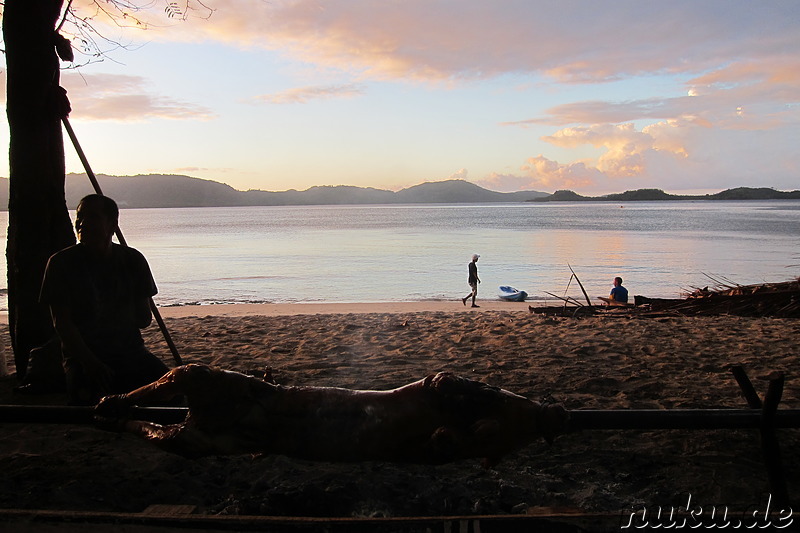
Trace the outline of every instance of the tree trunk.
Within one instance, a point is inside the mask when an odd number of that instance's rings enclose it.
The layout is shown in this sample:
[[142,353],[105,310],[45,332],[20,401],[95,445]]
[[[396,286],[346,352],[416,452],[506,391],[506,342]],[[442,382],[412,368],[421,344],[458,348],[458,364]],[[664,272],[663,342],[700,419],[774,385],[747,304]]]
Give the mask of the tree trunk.
[[30,350],[46,343],[54,334],[48,310],[37,301],[44,269],[50,255],[75,242],[65,199],[65,168],[63,139],[60,120],[64,113],[64,95],[59,89],[59,61],[55,51],[55,28],[64,0],[6,0],[4,4],[3,31],[6,49],[7,79],[7,113],[10,135],[9,160],[10,164],[9,219],[7,250],[9,323],[18,379],[25,378]]

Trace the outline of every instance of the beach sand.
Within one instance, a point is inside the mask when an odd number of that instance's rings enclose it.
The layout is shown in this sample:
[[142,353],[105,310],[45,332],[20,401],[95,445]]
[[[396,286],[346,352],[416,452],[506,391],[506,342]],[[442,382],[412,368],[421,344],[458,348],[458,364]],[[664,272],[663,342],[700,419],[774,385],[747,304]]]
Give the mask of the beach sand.
[[[369,462],[336,465],[282,457],[213,457],[191,460],[169,454],[130,435],[105,432],[90,426],[19,424],[1,424],[0,429],[0,509],[47,509],[138,513],[155,504],[195,506],[197,514],[218,514],[345,517],[521,514],[560,509],[625,515],[634,509],[687,505],[722,506],[742,510],[764,504],[770,491],[757,430],[594,430],[560,435],[551,446],[542,440],[510,455],[494,468],[483,469],[477,459],[439,466],[400,465]],[[788,373],[781,408],[800,408],[800,320],[732,317],[640,317],[620,311],[589,318],[559,318],[530,314],[525,303],[481,302],[481,309],[464,308],[459,301],[399,304],[301,304],[270,306],[192,306],[161,309],[184,362],[198,362],[244,372],[270,367],[277,382],[286,385],[336,386],[360,389],[390,389],[439,371],[449,371],[535,399],[551,394],[568,409],[746,408],[730,369],[733,364],[743,366],[763,396],[769,372],[781,370]],[[777,430],[789,492],[795,503],[800,492],[800,430]],[[63,403],[63,395],[27,396],[13,394],[14,376],[0,379],[0,404]],[[147,345],[173,367],[169,352],[158,329],[153,325],[144,332]],[[7,326],[1,326],[2,348],[9,354]]]

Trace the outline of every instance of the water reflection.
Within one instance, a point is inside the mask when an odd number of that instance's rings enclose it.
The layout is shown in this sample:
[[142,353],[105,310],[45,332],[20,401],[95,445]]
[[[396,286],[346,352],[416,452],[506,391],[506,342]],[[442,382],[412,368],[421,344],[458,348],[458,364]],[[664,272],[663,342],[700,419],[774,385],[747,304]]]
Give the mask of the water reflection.
[[[620,205],[603,203],[379,206],[324,206],[123,210],[120,223],[129,243],[147,255],[160,289],[158,304],[198,302],[285,301],[392,301],[430,299],[454,299],[466,291],[466,266],[472,252],[480,253],[481,297],[493,298],[498,285],[512,285],[540,299],[548,292],[562,294],[570,278],[570,264],[592,297],[608,294],[613,276],[622,276],[631,293],[665,298],[678,296],[682,289],[711,284],[704,272],[743,284],[780,281],[796,277],[800,236],[800,201],[770,202],[643,202]],[[583,299],[578,287],[573,283],[569,294]],[[5,233],[8,213],[2,213],[0,220]],[[0,262],[5,269],[5,255]]]

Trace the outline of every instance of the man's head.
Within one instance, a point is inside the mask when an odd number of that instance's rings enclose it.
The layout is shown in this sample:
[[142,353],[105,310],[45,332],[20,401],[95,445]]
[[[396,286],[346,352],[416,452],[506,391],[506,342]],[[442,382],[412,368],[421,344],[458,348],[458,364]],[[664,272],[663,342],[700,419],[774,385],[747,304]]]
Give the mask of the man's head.
[[110,246],[112,237],[117,228],[119,213],[118,205],[110,198],[96,194],[92,194],[85,197],[81,200],[77,208],[75,226],[79,241],[83,244],[99,251],[105,250]]
[[473,254],[472,259],[473,262],[477,262],[480,256],[479,254]]
[[623,281],[621,277],[615,277],[614,280],[614,286],[621,286]]

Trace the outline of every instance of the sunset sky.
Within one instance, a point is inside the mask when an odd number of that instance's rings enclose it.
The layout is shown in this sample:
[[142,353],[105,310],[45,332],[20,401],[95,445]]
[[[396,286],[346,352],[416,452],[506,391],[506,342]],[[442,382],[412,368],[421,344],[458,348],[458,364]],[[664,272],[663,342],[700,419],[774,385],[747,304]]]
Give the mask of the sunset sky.
[[[423,182],[459,178],[498,191],[570,189],[590,195],[658,187],[669,192],[713,192],[737,186],[765,186],[783,190],[800,189],[800,2],[735,0],[606,1],[416,0],[203,0],[213,14],[194,1],[185,21],[168,18],[161,0],[155,0],[153,7],[136,15],[152,22],[146,30],[105,25],[101,16],[92,23],[120,47],[98,40],[106,53],[100,62],[78,53],[75,63],[84,65],[61,73],[72,104],[71,122],[96,173],[123,175],[156,173],[183,174],[227,183],[237,189],[300,190],[317,185],[354,185],[396,190]],[[68,145],[67,171],[82,172],[81,164]],[[82,16],[95,13],[89,0],[77,0],[73,5]],[[2,122],[0,142],[8,144],[8,125]],[[8,176],[7,159],[2,158],[0,176]]]

